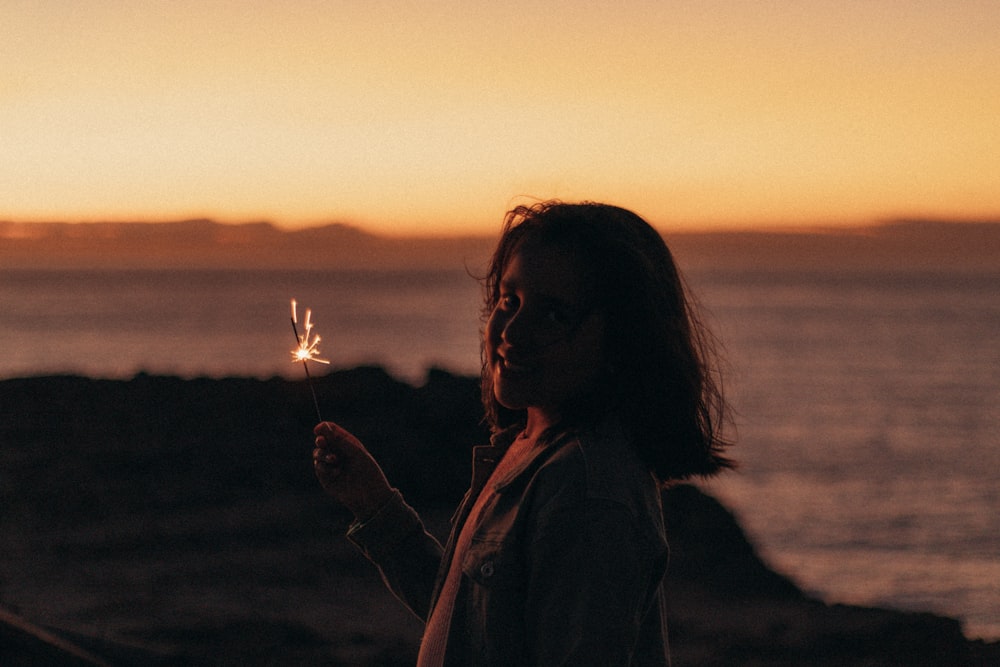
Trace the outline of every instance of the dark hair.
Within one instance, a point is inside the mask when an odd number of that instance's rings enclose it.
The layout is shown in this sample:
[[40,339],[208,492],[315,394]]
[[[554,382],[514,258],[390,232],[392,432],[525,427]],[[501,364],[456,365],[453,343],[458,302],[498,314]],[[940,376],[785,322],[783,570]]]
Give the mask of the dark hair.
[[[500,281],[510,259],[527,239],[577,251],[587,272],[588,294],[605,318],[606,381],[600,400],[618,413],[640,455],[660,481],[684,479],[695,475],[708,476],[734,464],[721,453],[728,444],[720,433],[727,411],[715,369],[715,340],[701,324],[669,249],[660,234],[638,215],[619,207],[589,202],[574,204],[551,201],[515,208],[506,214],[501,237],[484,279],[484,320],[498,304]],[[487,419],[494,432],[523,420],[524,414],[504,408],[493,395],[491,371],[484,355],[482,370],[482,397]],[[563,415],[562,429],[581,426],[595,419],[595,406],[589,403]]]

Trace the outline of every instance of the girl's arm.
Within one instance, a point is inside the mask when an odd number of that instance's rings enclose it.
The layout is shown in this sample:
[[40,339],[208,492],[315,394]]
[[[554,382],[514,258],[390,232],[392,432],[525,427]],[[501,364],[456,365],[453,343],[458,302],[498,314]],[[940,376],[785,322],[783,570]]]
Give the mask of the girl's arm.
[[323,489],[352,512],[356,518],[347,535],[379,568],[389,589],[420,618],[426,620],[442,550],[438,541],[427,532],[415,511],[405,503],[398,491],[391,487],[379,465],[359,440],[346,430],[331,422],[323,422],[314,429],[316,439],[313,455],[315,472]]

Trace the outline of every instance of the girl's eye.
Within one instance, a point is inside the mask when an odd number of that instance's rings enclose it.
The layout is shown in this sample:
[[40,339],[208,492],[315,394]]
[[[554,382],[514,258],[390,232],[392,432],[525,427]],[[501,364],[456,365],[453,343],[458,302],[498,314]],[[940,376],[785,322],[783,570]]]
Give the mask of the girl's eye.
[[517,308],[517,298],[512,295],[501,295],[497,305],[500,309],[507,310],[511,310]]
[[545,314],[546,320],[552,324],[559,325],[564,325],[568,323],[570,319],[570,315],[565,309],[559,308],[550,308]]

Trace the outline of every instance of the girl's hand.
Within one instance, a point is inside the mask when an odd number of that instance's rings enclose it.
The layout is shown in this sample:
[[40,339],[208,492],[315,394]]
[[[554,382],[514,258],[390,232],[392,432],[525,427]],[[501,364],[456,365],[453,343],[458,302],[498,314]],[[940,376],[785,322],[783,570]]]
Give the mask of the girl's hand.
[[361,442],[353,435],[333,422],[322,422],[315,427],[315,447],[313,451],[314,470],[324,491],[349,509],[358,521],[367,521],[392,498],[393,491],[380,467]]

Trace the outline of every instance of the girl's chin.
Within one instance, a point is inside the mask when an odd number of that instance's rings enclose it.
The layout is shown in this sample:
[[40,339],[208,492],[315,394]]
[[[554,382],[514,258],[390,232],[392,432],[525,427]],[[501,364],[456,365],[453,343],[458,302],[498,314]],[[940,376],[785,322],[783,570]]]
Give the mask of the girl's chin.
[[530,394],[524,387],[518,387],[516,383],[509,380],[498,379],[494,379],[494,396],[498,403],[507,409],[516,410],[525,409],[531,405]]

